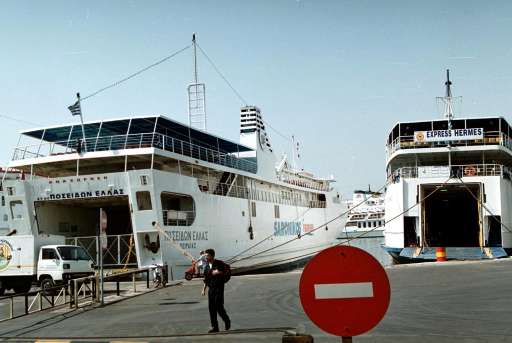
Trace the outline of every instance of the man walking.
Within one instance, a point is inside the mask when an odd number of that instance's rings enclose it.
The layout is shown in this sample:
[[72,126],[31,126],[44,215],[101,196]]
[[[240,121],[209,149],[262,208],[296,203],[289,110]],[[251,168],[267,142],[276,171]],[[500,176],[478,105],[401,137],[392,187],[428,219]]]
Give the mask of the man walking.
[[204,273],[204,286],[202,292],[203,297],[206,292],[206,288],[208,288],[208,300],[210,319],[212,328],[208,332],[210,333],[219,332],[219,328],[217,314],[218,313],[224,322],[226,331],[230,329],[231,323],[230,319],[225,310],[224,305],[224,285],[225,281],[224,274],[226,272],[226,268],[224,262],[215,259],[215,251],[212,249],[205,250],[207,263]]

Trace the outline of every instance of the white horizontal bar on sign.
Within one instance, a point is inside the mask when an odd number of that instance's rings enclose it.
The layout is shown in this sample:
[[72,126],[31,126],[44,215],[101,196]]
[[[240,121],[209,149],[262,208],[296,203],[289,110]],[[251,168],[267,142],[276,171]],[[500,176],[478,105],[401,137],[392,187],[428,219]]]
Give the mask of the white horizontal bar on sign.
[[315,284],[315,299],[333,299],[354,298],[373,297],[373,286],[372,282],[361,282],[359,283],[348,283],[326,284]]

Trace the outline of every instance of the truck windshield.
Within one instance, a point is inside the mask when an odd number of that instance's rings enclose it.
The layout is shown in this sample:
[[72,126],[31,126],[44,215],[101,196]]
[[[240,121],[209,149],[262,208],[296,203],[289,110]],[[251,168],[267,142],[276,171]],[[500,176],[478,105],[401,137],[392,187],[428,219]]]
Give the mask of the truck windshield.
[[90,258],[83,248],[79,247],[58,247],[57,249],[63,260],[90,260]]

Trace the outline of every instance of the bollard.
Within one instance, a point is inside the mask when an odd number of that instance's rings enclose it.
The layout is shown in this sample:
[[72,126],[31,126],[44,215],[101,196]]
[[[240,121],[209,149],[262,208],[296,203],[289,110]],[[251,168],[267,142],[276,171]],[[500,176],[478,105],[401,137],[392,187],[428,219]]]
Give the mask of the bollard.
[[447,261],[446,250],[446,248],[442,247],[437,247],[436,250],[436,261],[438,262],[442,262]]
[[70,300],[69,304],[70,304],[69,308],[71,309],[72,308],[74,303],[73,294],[73,284],[72,280],[69,280],[68,282],[69,296]]
[[136,278],[134,272],[132,275],[133,288],[133,292],[136,293]]
[[[164,265],[162,273],[163,278],[162,276],[163,287],[165,287],[169,280],[169,267],[167,263],[167,261]],[[172,266],[171,269],[171,280],[173,279],[172,274]]]
[[150,287],[150,279],[149,272],[150,274],[150,269],[147,269],[146,274],[146,285],[149,290]]
[[117,296],[120,296],[120,286],[119,281],[116,281],[116,292]]
[[73,294],[75,309],[78,309],[78,286],[77,281],[75,278],[73,281]]
[[38,301],[39,299],[39,311],[42,311],[43,307],[43,303],[42,294],[40,290],[37,295],[39,297]]
[[10,318],[11,320],[14,316],[14,297],[11,296],[10,301]]
[[95,277],[95,283],[94,281],[95,287],[94,292],[95,294],[96,302],[100,302],[101,301],[100,297],[100,293],[99,291],[101,287],[100,285],[100,281],[99,274],[96,274]]
[[28,311],[29,306],[28,301],[28,293],[25,293],[25,314],[26,314],[30,313]]
[[312,336],[307,334],[294,334],[296,335],[290,334],[284,334],[282,337],[282,343],[314,343],[314,340]]

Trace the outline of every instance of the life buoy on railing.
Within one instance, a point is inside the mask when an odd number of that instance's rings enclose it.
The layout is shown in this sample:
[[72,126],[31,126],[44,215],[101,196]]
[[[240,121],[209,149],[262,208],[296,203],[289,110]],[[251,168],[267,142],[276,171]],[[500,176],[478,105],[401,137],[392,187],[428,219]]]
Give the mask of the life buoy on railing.
[[475,176],[477,171],[475,167],[473,166],[468,166],[464,167],[464,175],[469,176]]

